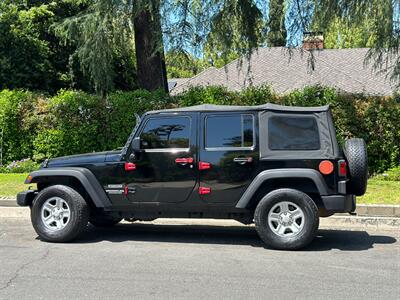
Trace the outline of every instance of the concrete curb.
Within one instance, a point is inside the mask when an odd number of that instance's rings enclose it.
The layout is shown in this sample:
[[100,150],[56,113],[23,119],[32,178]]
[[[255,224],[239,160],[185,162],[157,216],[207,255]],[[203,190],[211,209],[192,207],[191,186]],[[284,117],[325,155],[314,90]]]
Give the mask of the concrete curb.
[[[374,204],[368,205],[362,204],[358,204],[356,211],[357,216],[368,217],[391,217],[400,218],[400,205],[386,205]],[[10,197],[0,197],[0,207],[18,207],[16,202],[16,198]],[[347,216],[347,214],[343,214],[340,216]]]
[[[350,216],[334,216],[326,218],[320,218],[320,228],[343,229],[379,230],[400,231],[400,218],[386,217],[372,217]],[[233,220],[202,219],[158,219],[149,223],[159,225],[197,225],[220,226],[247,226]],[[0,207],[0,221],[4,221],[8,219],[24,219],[28,221],[30,217],[30,210],[22,207]]]

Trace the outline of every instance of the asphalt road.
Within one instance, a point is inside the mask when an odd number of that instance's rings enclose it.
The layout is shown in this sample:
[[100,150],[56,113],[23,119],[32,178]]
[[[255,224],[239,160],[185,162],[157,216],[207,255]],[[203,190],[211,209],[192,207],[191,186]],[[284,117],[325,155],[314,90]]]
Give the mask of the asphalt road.
[[390,231],[368,231],[320,230],[318,237],[306,250],[294,252],[275,251],[264,248],[252,227],[240,226],[235,227],[188,225],[121,224],[111,229],[98,229],[90,227],[85,237],[74,243],[66,244],[51,244],[40,241],[26,219],[0,219],[0,299],[30,299],[45,298],[72,299],[76,298],[99,299],[193,298],[276,299],[400,299],[400,232]]

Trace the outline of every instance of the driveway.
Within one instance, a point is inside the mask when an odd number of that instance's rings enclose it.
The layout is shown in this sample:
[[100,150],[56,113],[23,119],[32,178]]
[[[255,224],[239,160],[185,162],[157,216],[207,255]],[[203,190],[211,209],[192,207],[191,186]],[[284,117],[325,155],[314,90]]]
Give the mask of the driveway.
[[98,229],[90,227],[86,235],[75,243],[65,244],[49,244],[39,240],[27,219],[0,219],[0,299],[74,298],[99,299],[191,298],[200,299],[214,298],[291,299],[344,299],[398,299],[400,292],[400,231],[355,231],[322,229],[311,246],[302,251],[288,252],[265,249],[255,233],[254,227],[244,226],[223,226],[209,222],[205,225],[174,225],[170,223],[146,224],[121,224],[111,229]]

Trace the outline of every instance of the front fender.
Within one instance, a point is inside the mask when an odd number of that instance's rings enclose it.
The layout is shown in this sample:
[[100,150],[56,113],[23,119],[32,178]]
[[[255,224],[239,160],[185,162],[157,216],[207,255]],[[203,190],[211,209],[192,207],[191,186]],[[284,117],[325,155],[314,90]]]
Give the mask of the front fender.
[[44,182],[50,178],[63,177],[71,177],[77,179],[82,185],[97,207],[102,208],[109,207],[112,205],[102,186],[100,184],[97,179],[91,171],[85,168],[75,167],[65,167],[61,168],[57,168],[41,169],[30,173],[26,180],[25,179],[25,184]]
[[299,168],[294,169],[273,169],[264,171],[257,175],[240,199],[236,205],[236,208],[246,208],[248,204],[251,200],[253,196],[257,191],[260,186],[265,182],[271,179],[288,178],[306,178],[312,180],[316,186],[321,196],[328,195],[328,189],[324,180],[321,174],[317,171],[313,169]]

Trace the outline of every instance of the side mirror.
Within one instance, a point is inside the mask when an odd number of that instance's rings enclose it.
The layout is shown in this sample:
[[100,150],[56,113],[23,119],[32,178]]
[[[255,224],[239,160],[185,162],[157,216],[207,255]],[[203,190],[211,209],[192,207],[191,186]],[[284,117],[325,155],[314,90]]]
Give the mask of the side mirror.
[[133,139],[132,142],[132,150],[135,152],[140,152],[141,148],[141,142],[140,137],[137,137]]

